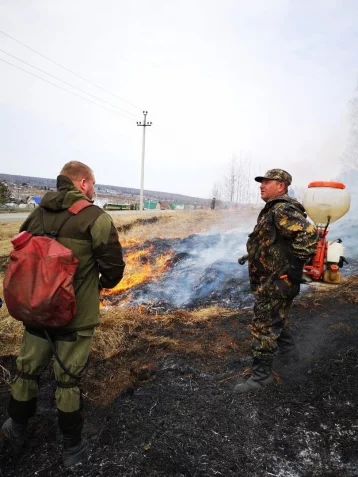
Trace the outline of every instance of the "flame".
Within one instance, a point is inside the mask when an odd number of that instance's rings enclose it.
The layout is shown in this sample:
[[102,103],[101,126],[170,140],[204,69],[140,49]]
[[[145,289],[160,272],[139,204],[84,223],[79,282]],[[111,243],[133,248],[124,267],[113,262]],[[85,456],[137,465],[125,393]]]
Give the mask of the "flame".
[[138,245],[139,245],[144,242],[143,241],[137,238],[123,238],[125,239],[121,239],[120,242],[123,248],[124,247],[130,247]]
[[[172,250],[167,253],[157,256],[153,253],[154,245],[149,246],[149,247],[131,252],[129,249],[125,255],[126,268],[124,276],[119,284],[113,289],[104,291],[103,295],[113,295],[149,281],[155,281],[167,269],[168,261],[174,256],[174,251]],[[140,241],[132,243],[136,244]]]

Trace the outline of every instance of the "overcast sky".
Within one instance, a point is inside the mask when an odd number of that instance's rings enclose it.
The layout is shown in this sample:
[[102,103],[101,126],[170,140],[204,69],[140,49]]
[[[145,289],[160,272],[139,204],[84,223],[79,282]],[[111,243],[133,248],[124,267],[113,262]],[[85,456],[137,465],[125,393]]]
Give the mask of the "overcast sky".
[[[222,178],[232,155],[251,155],[253,175],[274,167],[286,168],[293,176],[293,185],[306,185],[309,181],[333,179],[340,169],[340,157],[347,141],[348,129],[348,103],[357,87],[358,69],[358,2],[325,0],[259,0],[250,2],[238,0],[130,0],[56,0],[0,0],[0,30],[120,97],[123,101],[89,84],[0,33],[0,49],[106,101],[102,106],[113,109],[108,103],[119,106],[115,114],[57,88],[0,61],[0,172],[54,178],[67,160],[81,160],[93,168],[98,183],[140,188],[142,130],[135,122],[143,119],[142,110],[148,110],[153,126],[147,129],[145,173],[145,188],[203,197],[211,197],[214,183]],[[98,103],[96,99],[66,85],[1,52],[0,58]]]

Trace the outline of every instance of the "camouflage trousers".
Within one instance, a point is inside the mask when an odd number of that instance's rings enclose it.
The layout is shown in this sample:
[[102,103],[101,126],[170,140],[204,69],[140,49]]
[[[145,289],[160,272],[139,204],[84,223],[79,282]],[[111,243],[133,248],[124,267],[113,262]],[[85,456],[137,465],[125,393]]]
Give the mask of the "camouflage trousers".
[[284,298],[276,295],[270,296],[266,293],[255,292],[254,316],[251,327],[252,339],[251,349],[253,357],[258,357],[265,360],[272,360],[277,349],[277,342],[284,327],[286,326],[288,314],[294,298]]
[[[49,343],[40,331],[34,332],[29,332],[25,330],[23,336],[19,355],[16,362],[18,370],[18,374],[11,386],[11,394],[13,399],[25,405],[28,402],[36,401],[39,389],[38,383],[38,379],[41,374],[50,363],[53,358],[53,353]],[[59,357],[66,368],[74,375],[79,375],[86,365],[91,348],[93,333],[93,329],[81,331],[73,332],[63,335],[55,335],[53,339],[53,344]],[[79,379],[75,379],[64,372],[56,359],[53,359],[53,367],[57,386],[55,396],[58,409],[64,412],[71,412],[79,410],[81,406],[81,392],[79,386]]]

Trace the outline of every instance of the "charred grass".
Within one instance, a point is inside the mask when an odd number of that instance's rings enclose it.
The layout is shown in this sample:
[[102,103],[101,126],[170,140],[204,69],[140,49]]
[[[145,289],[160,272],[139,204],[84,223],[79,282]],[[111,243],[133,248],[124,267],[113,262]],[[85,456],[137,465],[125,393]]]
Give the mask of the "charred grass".
[[[292,329],[302,353],[301,360],[288,366],[277,365],[276,385],[254,395],[238,396],[231,392],[236,380],[249,373],[249,325],[252,314],[248,309],[237,313],[216,306],[190,312],[181,310],[165,315],[149,315],[138,309],[124,311],[118,307],[102,310],[102,325],[97,331],[89,371],[83,383],[87,413],[85,432],[90,441],[91,453],[89,462],[66,472],[62,469],[58,443],[54,437],[56,428],[53,398],[55,387],[51,369],[43,376],[41,386],[42,399],[39,412],[30,429],[30,441],[24,456],[18,461],[2,460],[6,477],[31,475],[91,477],[137,476],[160,477],[213,477],[219,475],[234,477],[357,477],[357,406],[358,388],[356,377],[358,356],[357,337],[357,318],[355,304],[347,302],[346,289],[350,295],[358,291],[358,278],[354,277],[321,294],[318,289],[301,295],[292,308],[291,317]],[[5,355],[1,360],[0,379],[8,380],[7,365],[12,365]]]

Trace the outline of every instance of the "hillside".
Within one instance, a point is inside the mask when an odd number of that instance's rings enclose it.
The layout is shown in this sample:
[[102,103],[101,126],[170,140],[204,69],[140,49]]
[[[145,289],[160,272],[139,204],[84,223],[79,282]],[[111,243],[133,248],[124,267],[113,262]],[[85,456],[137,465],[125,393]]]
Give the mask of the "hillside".
[[[6,174],[0,173],[0,179],[8,183],[13,183],[19,185],[25,184],[28,186],[44,189],[44,187],[52,189],[56,187],[56,180],[54,179],[36,177],[17,175]],[[202,205],[208,205],[208,199],[188,196],[180,194],[160,191],[153,191],[144,189],[144,196],[149,199],[154,199],[166,201],[173,201],[185,204],[192,204],[196,203]],[[122,196],[139,196],[140,192],[140,189],[127,187],[99,184],[95,184],[99,195]]]

